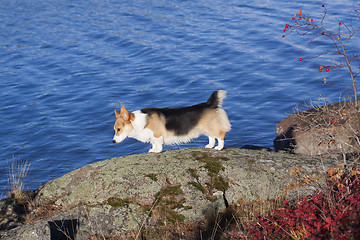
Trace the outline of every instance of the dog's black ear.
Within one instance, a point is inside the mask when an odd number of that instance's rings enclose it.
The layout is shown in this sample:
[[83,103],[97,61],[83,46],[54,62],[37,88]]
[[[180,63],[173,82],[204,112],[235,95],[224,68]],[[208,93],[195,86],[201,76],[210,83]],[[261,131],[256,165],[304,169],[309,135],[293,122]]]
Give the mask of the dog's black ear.
[[121,107],[120,116],[125,120],[129,120],[130,116],[128,112],[125,108],[124,106]]
[[120,115],[119,111],[115,109],[115,115],[117,119],[118,117],[119,119]]

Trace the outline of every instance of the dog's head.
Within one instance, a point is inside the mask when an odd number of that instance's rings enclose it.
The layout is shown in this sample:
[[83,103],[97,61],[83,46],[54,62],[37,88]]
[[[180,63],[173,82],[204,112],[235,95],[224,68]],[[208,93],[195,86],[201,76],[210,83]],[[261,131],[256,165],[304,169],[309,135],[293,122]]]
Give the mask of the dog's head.
[[129,133],[133,130],[133,125],[132,127],[131,121],[133,117],[133,115],[128,113],[124,106],[122,106],[120,112],[116,110],[115,109],[116,120],[114,126],[115,134],[113,139],[113,143],[119,143],[121,142],[128,137]]

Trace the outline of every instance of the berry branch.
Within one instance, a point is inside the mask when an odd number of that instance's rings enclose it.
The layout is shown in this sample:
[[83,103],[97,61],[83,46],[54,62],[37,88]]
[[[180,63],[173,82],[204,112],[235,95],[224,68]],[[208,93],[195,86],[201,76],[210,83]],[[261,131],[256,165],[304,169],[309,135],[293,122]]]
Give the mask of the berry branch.
[[[326,19],[327,13],[327,9],[323,4],[324,13],[317,25],[312,18],[303,14],[301,10],[292,16],[293,25],[285,24],[284,31],[288,35],[294,32],[301,36],[306,36],[308,39],[308,45],[321,38],[326,37],[331,43],[333,50],[329,50],[311,58],[315,58],[329,54],[334,54],[338,57],[335,60],[332,56],[331,61],[333,64],[326,66],[320,66],[317,71],[321,72],[324,70],[328,72],[336,68],[346,68],[349,72],[351,79],[351,84],[354,94],[354,100],[357,107],[357,89],[360,85],[357,85],[355,80],[360,72],[360,63],[359,56],[360,52],[350,55],[346,45],[359,31],[360,27],[354,28],[352,22],[349,26],[343,21],[336,19],[338,21],[337,32],[333,32],[324,26],[324,22]],[[356,20],[360,20],[360,16],[358,10],[354,10]],[[327,83],[326,78],[323,78],[325,83]],[[303,58],[299,58],[299,61],[303,61]],[[283,39],[286,35],[282,35]]]

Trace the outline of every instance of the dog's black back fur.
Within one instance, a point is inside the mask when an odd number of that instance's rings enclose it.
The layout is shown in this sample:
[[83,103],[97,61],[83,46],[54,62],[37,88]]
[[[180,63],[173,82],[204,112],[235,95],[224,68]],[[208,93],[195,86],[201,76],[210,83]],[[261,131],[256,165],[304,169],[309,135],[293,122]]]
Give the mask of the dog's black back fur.
[[153,114],[157,114],[160,116],[164,116],[166,120],[165,126],[167,130],[174,131],[177,136],[185,135],[192,129],[196,126],[201,117],[203,113],[206,109],[214,109],[219,107],[220,102],[218,96],[218,91],[214,91],[210,97],[207,102],[202,103],[195,105],[187,107],[175,108],[151,108],[141,109],[141,112],[149,115],[150,116]]

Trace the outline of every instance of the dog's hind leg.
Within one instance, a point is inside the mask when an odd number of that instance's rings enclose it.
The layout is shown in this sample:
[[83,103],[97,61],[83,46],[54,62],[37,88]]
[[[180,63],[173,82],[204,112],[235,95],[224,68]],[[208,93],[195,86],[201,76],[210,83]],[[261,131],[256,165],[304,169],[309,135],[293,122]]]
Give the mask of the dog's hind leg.
[[218,144],[214,149],[218,150],[222,150],[224,147],[224,140],[219,138],[217,138]]
[[222,150],[224,147],[224,141],[226,133],[224,131],[220,131],[220,132],[216,138],[218,142],[218,144],[214,149],[218,150]]
[[209,144],[206,145],[205,148],[213,148],[215,144],[215,138],[211,136],[208,136],[209,140]]

